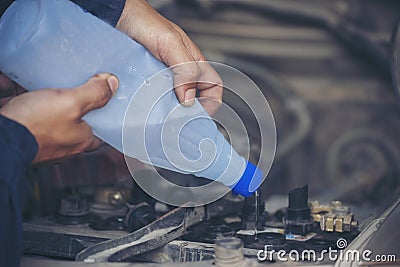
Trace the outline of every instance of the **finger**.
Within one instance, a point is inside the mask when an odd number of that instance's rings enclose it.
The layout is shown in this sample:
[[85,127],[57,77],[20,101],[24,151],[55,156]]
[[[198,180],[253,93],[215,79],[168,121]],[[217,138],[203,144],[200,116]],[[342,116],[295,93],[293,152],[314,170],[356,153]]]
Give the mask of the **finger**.
[[94,135],[92,129],[85,121],[81,120],[81,121],[71,126],[70,130],[71,134],[65,137],[66,142],[70,144],[74,147],[73,154],[78,154],[84,152],[88,152],[96,150],[102,143],[100,139]]
[[[200,69],[200,77],[197,77],[198,82],[196,83],[197,88],[200,92],[200,97],[202,97],[201,103],[206,111],[211,115],[215,113],[221,105],[222,101],[222,96],[223,90],[222,79],[212,66],[208,63],[198,47],[191,40],[183,30],[177,26],[173,24],[174,28],[179,32],[184,45],[193,57],[197,64]],[[191,95],[188,96],[193,97],[196,92],[194,90],[191,92],[185,91]]]
[[175,92],[178,99],[182,104],[189,106],[193,104],[196,93],[197,80],[201,74],[200,69],[195,62],[195,59],[185,45],[181,35],[176,31],[171,31],[162,42],[168,44],[168,46],[162,46],[158,52],[160,55],[162,61],[167,65],[171,67],[174,73],[174,82]]
[[117,89],[119,84],[118,79],[114,75],[108,74],[98,74],[91,78],[88,82],[81,86],[68,90],[67,89],[67,94],[70,94],[73,99],[74,104],[76,105],[80,112],[80,117],[92,110],[100,108],[106,105],[106,104],[111,98],[115,93]]
[[99,138],[95,136],[94,135],[91,143],[86,150],[86,152],[91,152],[97,150],[103,143],[103,141]]
[[185,106],[189,106],[193,105],[196,94],[197,86],[197,82],[201,74],[200,68],[198,67],[196,62],[192,61],[178,65],[173,68],[174,74],[174,80],[175,92],[179,101]]
[[201,100],[200,102],[205,110],[211,115],[212,115],[217,111],[220,106],[222,102],[223,90],[223,83],[221,78],[212,66],[207,62],[199,62],[199,65],[202,70],[202,75],[199,79],[198,85],[197,86],[200,92],[199,95]]
[[222,101],[223,89],[223,83],[222,79],[216,71],[210,64],[209,62],[205,61],[201,62],[199,62],[198,65],[200,67],[202,75],[199,79],[198,85],[197,86],[200,91],[201,89],[201,96],[208,97],[212,98],[220,102]]
[[216,113],[222,103],[222,95],[223,87],[220,85],[212,83],[208,83],[202,82],[198,86],[203,88],[200,90],[199,99],[201,104],[208,114],[212,115]]

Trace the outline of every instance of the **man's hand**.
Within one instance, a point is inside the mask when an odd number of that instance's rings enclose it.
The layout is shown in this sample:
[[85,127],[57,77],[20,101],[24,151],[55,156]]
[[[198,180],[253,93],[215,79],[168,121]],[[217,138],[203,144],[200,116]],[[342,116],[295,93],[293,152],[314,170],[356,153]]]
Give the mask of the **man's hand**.
[[35,137],[39,145],[39,149],[34,161],[37,162],[60,158],[96,149],[101,145],[101,140],[94,136],[91,127],[80,118],[90,111],[103,107],[115,93],[118,86],[118,78],[109,74],[99,74],[90,79],[88,82],[79,87],[68,89],[45,89],[26,93],[16,97],[9,101],[5,106],[0,109],[0,114],[25,126]]
[[[189,62],[205,61],[205,58],[199,49],[190,39],[182,29],[175,24],[163,17],[144,0],[127,0],[126,4],[120,19],[117,24],[116,28],[125,33],[148,49],[155,57],[169,66],[173,66],[179,64]],[[206,62],[201,64],[186,64],[172,68],[175,74],[174,78],[175,90],[178,100],[186,106],[191,106],[196,96],[196,89],[200,90],[199,96],[213,100],[211,101],[202,101],[202,104],[208,113],[212,114],[216,112],[222,100],[222,96],[223,88],[221,79],[215,70]],[[206,82],[192,82],[197,80]]]

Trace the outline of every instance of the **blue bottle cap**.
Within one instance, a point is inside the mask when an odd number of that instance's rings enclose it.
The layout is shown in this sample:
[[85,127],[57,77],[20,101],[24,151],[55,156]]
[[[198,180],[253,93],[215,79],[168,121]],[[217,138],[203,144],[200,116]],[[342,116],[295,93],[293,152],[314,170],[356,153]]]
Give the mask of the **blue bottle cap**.
[[259,187],[262,183],[263,181],[263,172],[250,162],[247,162],[247,165],[245,171],[240,179],[236,184],[231,186],[233,193],[243,195],[241,196],[247,197],[252,195]]

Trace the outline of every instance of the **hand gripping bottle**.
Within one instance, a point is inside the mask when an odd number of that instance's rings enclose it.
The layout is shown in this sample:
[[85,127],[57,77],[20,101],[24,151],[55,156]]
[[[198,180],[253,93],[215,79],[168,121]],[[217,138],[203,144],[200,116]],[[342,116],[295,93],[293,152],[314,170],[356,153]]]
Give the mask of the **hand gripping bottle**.
[[[3,14],[0,21],[0,71],[28,90],[35,90],[43,88],[68,88],[82,84],[95,74],[106,72],[115,74],[120,79],[120,85],[116,94],[105,107],[88,113],[83,119],[92,127],[96,135],[126,155],[156,166],[221,182],[232,189],[234,193],[249,196],[259,187],[263,180],[262,171],[239,155],[231,146],[217,129],[217,127],[196,99],[194,106],[189,108],[180,106],[173,90],[173,76],[166,66],[153,57],[145,48],[114,28],[67,0],[17,0]],[[164,71],[164,75],[152,75]]]

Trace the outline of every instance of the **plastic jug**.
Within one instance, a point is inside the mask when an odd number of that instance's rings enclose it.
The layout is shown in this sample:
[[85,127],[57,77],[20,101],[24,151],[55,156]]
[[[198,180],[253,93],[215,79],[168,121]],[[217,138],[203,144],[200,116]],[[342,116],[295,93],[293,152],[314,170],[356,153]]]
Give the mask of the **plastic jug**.
[[[5,11],[0,20],[0,71],[27,89],[34,90],[45,88],[68,88],[82,84],[95,74],[106,72],[115,74],[120,79],[120,86],[116,94],[105,107],[88,113],[83,119],[93,128],[96,135],[126,155],[160,167],[183,173],[187,173],[218,181],[232,188],[234,192],[248,197],[259,187],[263,180],[262,171],[239,155],[230,145],[196,99],[193,107],[187,108],[180,105],[173,90],[173,74],[166,70],[166,66],[153,57],[145,48],[130,38],[94,16],[86,12],[69,0],[17,0]],[[130,114],[136,119],[124,121],[126,114]],[[158,99],[153,98],[160,90],[165,93]],[[153,107],[150,111],[141,107],[144,103]],[[129,105],[136,96],[140,98],[135,105]],[[168,74],[151,77],[162,70]],[[148,86],[144,91],[138,89]],[[125,137],[122,143],[123,132]]]

